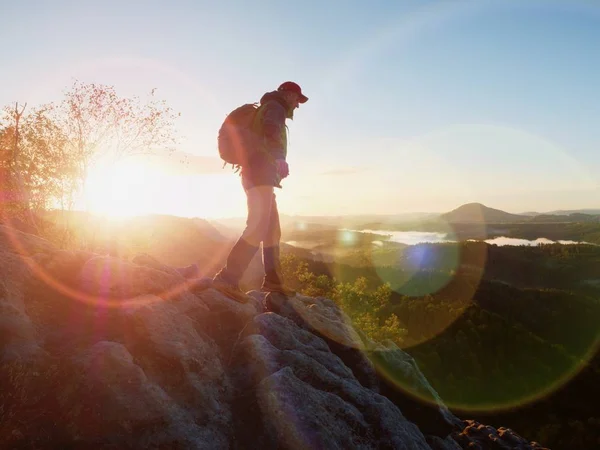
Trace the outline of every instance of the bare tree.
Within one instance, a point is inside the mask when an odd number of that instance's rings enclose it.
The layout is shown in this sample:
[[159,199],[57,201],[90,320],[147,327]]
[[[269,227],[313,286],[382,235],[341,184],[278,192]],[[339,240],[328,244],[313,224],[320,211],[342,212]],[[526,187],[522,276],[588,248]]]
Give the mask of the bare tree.
[[141,101],[138,97],[124,98],[117,96],[114,87],[96,84],[86,84],[76,81],[60,103],[44,105],[36,109],[26,111],[25,106],[19,107],[18,103],[0,110],[0,215],[24,218],[37,233],[36,217],[41,217],[44,211],[58,209],[62,211],[62,223],[65,229],[69,228],[70,216],[63,213],[74,208],[76,196],[84,194],[85,184],[91,167],[100,162],[110,165],[128,156],[152,154],[158,150],[172,152],[176,143],[174,123],[178,116],[166,103],[155,99],[153,89],[146,101]]
[[153,89],[148,100],[143,103],[138,97],[124,98],[118,96],[114,87],[100,84],[85,84],[75,80],[72,87],[65,95],[65,99],[54,109],[54,119],[60,126],[66,137],[68,151],[72,153],[77,164],[78,188],[83,189],[91,167],[100,162],[110,165],[128,156],[151,154],[160,149],[172,152],[176,143],[174,123],[178,116],[165,102],[156,100]]

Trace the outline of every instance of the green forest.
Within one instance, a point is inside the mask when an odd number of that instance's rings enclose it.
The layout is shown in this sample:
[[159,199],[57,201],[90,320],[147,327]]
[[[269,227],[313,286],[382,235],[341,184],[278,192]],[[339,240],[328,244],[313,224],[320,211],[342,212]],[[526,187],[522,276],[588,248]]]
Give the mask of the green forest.
[[598,411],[600,363],[598,348],[600,333],[600,247],[589,245],[568,245],[554,244],[529,247],[498,246],[477,242],[464,242],[457,244],[422,244],[408,247],[364,245],[331,263],[318,262],[290,253],[286,255],[284,267],[287,279],[300,292],[309,295],[330,297],[340,304],[354,324],[374,340],[382,341],[389,339],[413,356],[426,377],[447,405],[460,417],[474,418],[497,427],[505,426],[552,449],[597,448],[600,444],[600,415]]

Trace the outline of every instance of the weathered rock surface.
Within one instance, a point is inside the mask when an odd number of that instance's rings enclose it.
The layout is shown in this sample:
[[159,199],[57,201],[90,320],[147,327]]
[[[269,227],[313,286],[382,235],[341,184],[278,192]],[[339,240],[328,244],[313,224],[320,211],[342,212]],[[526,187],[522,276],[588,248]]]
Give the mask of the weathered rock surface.
[[466,420],[465,427],[462,432],[455,435],[455,440],[465,448],[480,450],[486,449],[497,450],[518,450],[522,449],[543,450],[546,448],[536,442],[529,442],[510,429],[502,427],[496,429],[490,426],[481,424],[472,420]]
[[[251,301],[241,305],[211,288],[210,279],[187,280],[176,270],[143,254],[131,261],[84,252],[65,252],[40,238],[0,227],[0,448],[73,449],[382,449],[541,448],[510,431],[459,420],[449,411],[421,373],[412,358],[397,347],[371,342],[351,327],[343,312],[329,299],[297,296],[293,300],[251,291]],[[386,381],[382,366],[433,400],[429,404],[419,402]]]

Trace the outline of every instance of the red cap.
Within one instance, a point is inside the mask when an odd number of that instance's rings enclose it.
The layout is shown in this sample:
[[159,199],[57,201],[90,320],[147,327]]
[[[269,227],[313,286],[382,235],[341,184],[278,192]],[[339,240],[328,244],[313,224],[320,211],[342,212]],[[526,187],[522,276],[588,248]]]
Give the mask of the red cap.
[[287,91],[294,92],[298,94],[299,94],[299,101],[300,103],[304,103],[309,100],[308,99],[302,92],[300,86],[296,83],[289,81],[283,83],[279,86],[277,90],[280,91]]

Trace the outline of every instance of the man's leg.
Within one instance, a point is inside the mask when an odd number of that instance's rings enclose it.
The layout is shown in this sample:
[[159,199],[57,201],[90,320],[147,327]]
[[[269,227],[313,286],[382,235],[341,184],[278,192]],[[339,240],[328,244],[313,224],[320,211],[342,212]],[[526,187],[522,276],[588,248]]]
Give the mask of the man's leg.
[[280,222],[276,200],[274,193],[269,220],[269,226],[263,244],[263,261],[265,272],[265,276],[262,288],[265,291],[279,292],[288,295],[295,295],[294,291],[284,286],[283,273],[282,273],[280,257],[280,245],[281,233]]
[[274,208],[277,215],[276,205],[274,203],[274,190],[273,186],[262,185],[249,188],[246,190],[248,210],[248,216],[245,229],[241,237],[249,244],[258,248],[261,242],[268,238],[272,213]]
[[268,230],[269,220],[273,195],[273,186],[257,186],[245,190],[247,197],[247,201],[248,213],[245,230],[232,249],[227,259],[226,265],[219,272],[215,277],[216,281],[224,282],[236,287],[242,277],[250,262],[258,250],[260,244]]
[[214,279],[225,282],[237,288],[238,284],[250,262],[259,248],[250,244],[240,237],[231,250],[227,258],[225,266],[215,275]]

